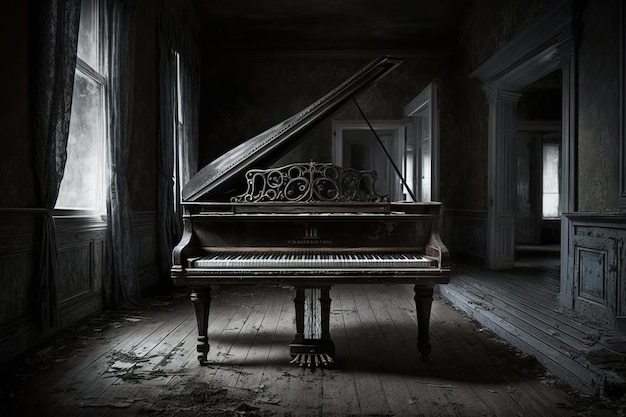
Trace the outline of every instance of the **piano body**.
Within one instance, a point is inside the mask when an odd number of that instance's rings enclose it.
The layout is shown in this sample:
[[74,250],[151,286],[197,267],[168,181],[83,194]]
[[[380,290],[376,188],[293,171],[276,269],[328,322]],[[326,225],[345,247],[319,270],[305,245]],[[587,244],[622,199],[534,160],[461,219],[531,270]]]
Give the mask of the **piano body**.
[[333,361],[335,350],[330,334],[330,290],[333,285],[356,283],[409,283],[414,285],[418,327],[418,348],[423,358],[427,359],[431,350],[429,340],[429,319],[434,285],[448,283],[450,273],[448,252],[439,235],[440,203],[391,202],[374,191],[375,172],[354,170],[326,163],[299,163],[276,168],[266,168],[295,145],[307,130],[402,62],[395,57],[382,57],[369,64],[335,89],[302,111],[226,153],[199,171],[183,189],[184,225],[183,237],[173,251],[171,275],[175,285],[189,287],[198,325],[198,359],[201,365],[207,364],[209,348],[208,325],[212,286],[218,284],[281,284],[295,287],[295,335],[290,347],[291,357],[302,365],[317,366]]

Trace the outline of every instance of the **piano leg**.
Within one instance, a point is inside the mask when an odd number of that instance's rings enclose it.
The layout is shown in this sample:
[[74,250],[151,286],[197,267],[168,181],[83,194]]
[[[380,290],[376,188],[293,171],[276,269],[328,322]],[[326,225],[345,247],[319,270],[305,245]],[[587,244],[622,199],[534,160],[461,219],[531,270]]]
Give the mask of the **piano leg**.
[[414,299],[416,304],[416,308],[418,327],[418,349],[421,354],[424,361],[429,361],[431,349],[429,333],[429,327],[430,315],[433,298],[433,287],[427,287],[415,285],[414,289],[415,293]]
[[207,358],[210,347],[208,340],[208,323],[211,298],[211,288],[209,287],[199,289],[193,289],[191,295],[191,300],[193,304],[197,320],[198,336],[197,352],[199,353],[198,358],[200,365],[204,366],[208,364]]
[[[333,358],[335,351],[334,343],[331,339],[329,327],[331,299],[329,295],[330,287],[313,288],[296,287],[296,296],[294,300],[296,320],[296,333],[293,340],[290,345],[290,352],[293,359],[290,363],[297,363],[301,366],[314,368],[318,366],[325,366],[333,362]],[[314,306],[307,309],[305,304],[319,301],[319,308]],[[311,328],[311,323],[316,323],[319,322],[319,333]],[[310,299],[313,294],[319,294],[319,300]],[[309,329],[306,328],[305,321],[309,324]]]

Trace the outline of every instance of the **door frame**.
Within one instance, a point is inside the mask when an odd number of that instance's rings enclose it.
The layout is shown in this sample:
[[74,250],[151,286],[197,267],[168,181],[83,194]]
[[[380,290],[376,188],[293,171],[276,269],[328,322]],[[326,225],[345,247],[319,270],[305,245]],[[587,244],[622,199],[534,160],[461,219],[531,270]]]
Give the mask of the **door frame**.
[[[575,119],[576,75],[574,39],[572,32],[572,2],[565,0],[560,0],[523,30],[471,73],[469,78],[477,78],[482,81],[483,90],[489,103],[488,130],[488,198],[487,252],[486,267],[495,270],[514,268],[515,246],[514,213],[510,213],[514,205],[514,172],[512,177],[510,167],[515,165],[514,154],[511,150],[515,135],[510,132],[515,130],[517,102],[522,88],[554,71],[560,70],[562,74],[562,156],[561,205],[563,214],[575,210],[575,161]],[[569,237],[566,216],[561,216],[561,265],[567,265],[567,244]],[[562,295],[567,281],[566,268],[561,268],[561,289]]]
[[[406,121],[402,120],[379,120],[369,121],[369,125],[366,120],[340,120],[332,119],[332,162],[336,165],[343,166],[343,147],[344,143],[343,138],[343,132],[346,130],[364,130],[371,131],[370,126],[375,130],[389,130],[394,131],[394,135],[398,146],[395,146],[393,150],[387,150],[394,159],[394,161],[400,168],[402,160],[402,145],[404,145],[405,139]],[[391,199],[397,200],[402,193],[403,186],[401,181],[394,182],[390,188]],[[393,169],[390,173],[390,178],[396,178],[397,174]]]

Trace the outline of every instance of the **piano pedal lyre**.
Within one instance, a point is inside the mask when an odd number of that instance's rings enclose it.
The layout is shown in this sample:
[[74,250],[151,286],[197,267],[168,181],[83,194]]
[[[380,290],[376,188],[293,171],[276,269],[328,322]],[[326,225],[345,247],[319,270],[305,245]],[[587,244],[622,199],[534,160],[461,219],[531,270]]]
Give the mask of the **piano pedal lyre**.
[[331,286],[320,286],[318,287],[296,287],[296,296],[294,300],[296,315],[296,333],[293,341],[290,345],[290,351],[292,359],[290,363],[297,364],[301,367],[314,370],[318,367],[328,366],[334,363],[335,346],[330,336],[329,325],[331,299],[329,295]]
[[293,364],[297,364],[301,367],[315,369],[324,366],[328,366],[334,363],[334,359],[330,355],[323,353],[301,353],[303,354],[298,354],[289,362]]

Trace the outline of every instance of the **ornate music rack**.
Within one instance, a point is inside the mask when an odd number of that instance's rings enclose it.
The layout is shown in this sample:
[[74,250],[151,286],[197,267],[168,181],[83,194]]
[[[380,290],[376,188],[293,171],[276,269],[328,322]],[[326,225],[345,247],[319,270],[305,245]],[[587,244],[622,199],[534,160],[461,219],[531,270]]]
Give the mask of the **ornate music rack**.
[[296,202],[300,203],[321,202],[335,203],[340,202],[366,202],[370,203],[389,202],[389,196],[376,194],[374,186],[377,176],[376,172],[372,170],[358,170],[350,168],[343,168],[330,163],[317,163],[312,161],[308,163],[296,163],[276,168],[264,169],[251,169],[246,172],[247,189],[245,193],[232,198],[232,203],[286,202]]

